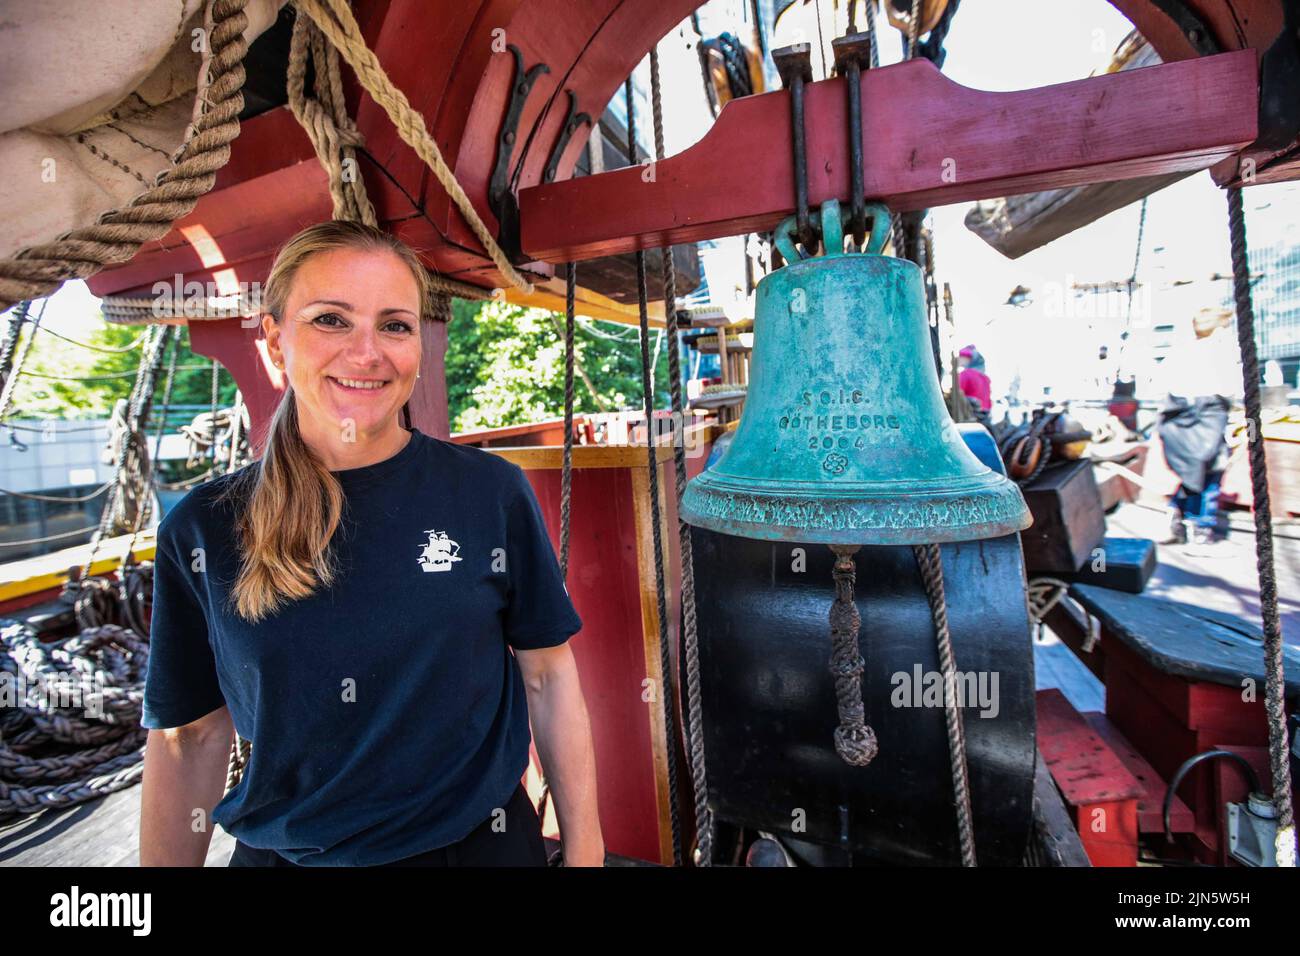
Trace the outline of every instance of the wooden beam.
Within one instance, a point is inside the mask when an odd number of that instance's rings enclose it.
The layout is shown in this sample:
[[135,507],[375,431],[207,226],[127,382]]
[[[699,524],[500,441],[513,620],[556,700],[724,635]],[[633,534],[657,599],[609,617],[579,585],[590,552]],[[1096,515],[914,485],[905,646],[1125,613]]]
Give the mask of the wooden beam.
[[[949,80],[924,58],[862,73],[864,170],[867,198],[882,200],[897,212],[1005,195],[1206,168],[1256,139],[1258,83],[1255,51],[1245,50],[1022,91],[994,93],[972,90]],[[788,92],[781,91],[728,102],[708,136],[687,150],[657,164],[650,178],[640,166],[521,190],[522,245],[528,257],[547,262],[577,261],[640,249],[770,229],[794,211]],[[808,85],[805,96],[809,201],[813,206],[833,197],[849,199],[845,79],[837,78]]]

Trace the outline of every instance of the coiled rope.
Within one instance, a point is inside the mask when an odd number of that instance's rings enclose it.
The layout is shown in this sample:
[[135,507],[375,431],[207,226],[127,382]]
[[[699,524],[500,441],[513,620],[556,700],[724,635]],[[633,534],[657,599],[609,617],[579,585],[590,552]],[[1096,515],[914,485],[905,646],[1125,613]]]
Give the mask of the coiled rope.
[[148,653],[147,641],[125,628],[110,624],[89,629],[73,637],[51,644],[43,644],[29,626],[17,621],[0,621],[0,678],[7,682],[4,693],[13,695],[13,706],[0,707],[0,815],[26,814],[74,805],[132,785],[142,776],[142,749],[148,732],[139,726]]

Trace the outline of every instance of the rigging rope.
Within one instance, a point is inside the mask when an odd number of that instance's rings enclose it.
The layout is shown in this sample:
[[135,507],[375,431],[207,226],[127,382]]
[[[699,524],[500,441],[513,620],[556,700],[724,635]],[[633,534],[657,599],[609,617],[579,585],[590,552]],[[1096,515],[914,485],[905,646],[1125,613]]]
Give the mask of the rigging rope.
[[[662,261],[663,297],[666,330],[673,439],[675,491],[677,505],[681,578],[682,631],[681,650],[685,657],[686,684],[685,705],[687,755],[691,766],[697,851],[696,866],[712,866],[713,818],[707,800],[707,778],[704,743],[692,542],[689,525],[681,519],[681,504],[687,482],[685,455],[685,423],[680,364],[680,339],[676,303],[676,276],[671,247],[665,247]],[[665,155],[665,145],[659,59],[656,45],[650,51],[651,98],[656,160],[661,161]]]
[[1257,567],[1263,635],[1266,710],[1269,739],[1269,755],[1274,805],[1278,821],[1274,853],[1278,867],[1296,867],[1296,837],[1286,722],[1282,635],[1279,614],[1273,551],[1271,503],[1261,414],[1260,373],[1255,335],[1246,228],[1240,186],[1227,191],[1234,294],[1247,419],[1254,427],[1248,429],[1248,447],[1253,499]]
[[969,867],[977,866],[964,730],[957,689],[957,673],[948,622],[940,551],[937,544],[926,544],[913,547],[916,560],[920,568],[935,629],[939,663],[944,685],[944,705],[954,797],[957,811],[958,831],[962,866]]
[[[364,146],[364,139],[347,113],[343,92],[337,47],[327,41],[324,35],[308,16],[296,16],[293,28],[287,74],[288,103],[294,115],[308,134],[321,165],[327,170],[335,219],[358,221],[371,226],[378,226],[376,213],[367,195],[364,182],[357,173],[356,147]],[[313,65],[315,98],[306,95],[304,87],[309,57]],[[344,176],[345,166],[350,173]]]
[[308,16],[353,69],[360,84],[389,116],[401,138],[424,160],[457,207],[492,261],[510,284],[525,294],[533,292],[533,285],[510,262],[447,165],[438,146],[429,133],[422,115],[412,108],[404,93],[394,85],[373,53],[366,45],[359,26],[345,0],[293,0],[299,13]]
[[17,313],[12,320],[15,342],[24,322],[29,322],[32,327],[31,332],[18,350],[16,358],[11,359],[11,366],[0,390],[0,421],[4,418],[7,412],[17,385],[17,380],[23,373],[24,366],[33,346],[48,300],[42,300],[42,307],[34,319],[27,319],[29,303],[24,303],[24,307],[21,311],[21,319]]
[[[669,644],[663,548],[659,502],[658,444],[655,439],[654,392],[649,352],[648,297],[645,255],[643,249],[635,252],[638,290],[641,372],[647,447],[647,464],[656,588],[661,675],[661,690],[660,699],[665,725],[665,736],[670,749],[666,764],[672,849],[674,865],[681,866],[681,839],[678,806],[677,754],[674,688]],[[630,75],[624,83],[627,121],[627,153],[629,165],[637,165],[636,119],[632,80]],[[664,262],[671,261],[671,256],[664,256]]]

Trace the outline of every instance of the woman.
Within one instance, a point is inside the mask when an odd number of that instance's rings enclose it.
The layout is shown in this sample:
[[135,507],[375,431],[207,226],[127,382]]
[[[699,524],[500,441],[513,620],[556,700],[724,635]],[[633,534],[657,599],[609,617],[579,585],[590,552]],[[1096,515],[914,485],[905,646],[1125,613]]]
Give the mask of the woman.
[[[264,354],[287,380],[260,462],[197,487],[158,526],[151,643],[142,722],[149,730],[144,769],[140,856],[142,865],[203,865],[214,822],[238,838],[230,865],[545,865],[539,821],[519,781],[528,762],[529,719],[553,794],[567,865],[602,865],[604,852],[597,814],[592,735],[568,638],[582,627],[565,588],[535,497],[521,469],[496,455],[401,428],[399,414],[419,375],[421,320],[428,294],[426,273],[413,251],[380,230],[335,220],[310,227],[291,239],[276,259],[264,290]],[[222,797],[234,730],[253,745],[240,783]]]

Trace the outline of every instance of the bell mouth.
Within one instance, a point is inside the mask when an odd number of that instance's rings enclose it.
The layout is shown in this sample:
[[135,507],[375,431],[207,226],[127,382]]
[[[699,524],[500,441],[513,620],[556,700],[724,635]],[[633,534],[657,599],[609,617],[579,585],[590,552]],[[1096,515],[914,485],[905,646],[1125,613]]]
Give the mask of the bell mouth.
[[681,514],[686,523],[717,532],[769,541],[869,545],[910,545],[996,538],[1026,529],[1033,522],[1020,489],[1005,477],[990,470],[973,475],[892,482],[864,482],[837,484],[829,489],[825,483],[734,478],[710,469],[698,476],[686,487]]

